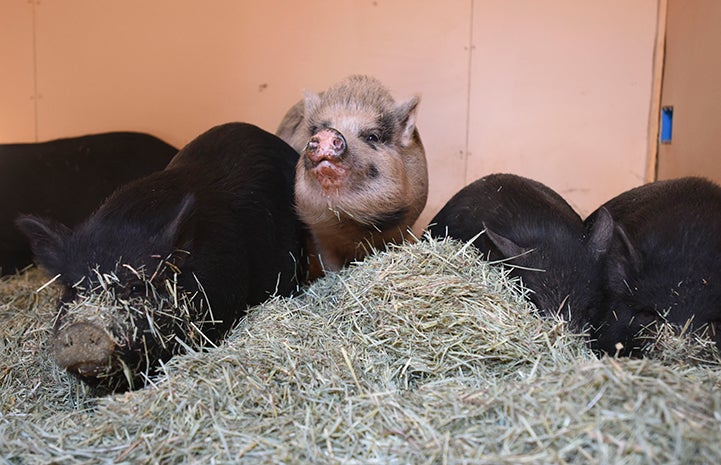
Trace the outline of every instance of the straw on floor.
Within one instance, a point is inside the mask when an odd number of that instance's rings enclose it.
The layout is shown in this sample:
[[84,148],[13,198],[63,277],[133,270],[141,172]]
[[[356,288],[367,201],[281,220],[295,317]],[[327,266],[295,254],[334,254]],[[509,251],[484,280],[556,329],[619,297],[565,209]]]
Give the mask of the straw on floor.
[[55,367],[46,349],[58,291],[52,285],[36,292],[46,279],[36,269],[0,282],[0,463],[235,463],[373,463],[381,464],[616,463],[718,463],[721,453],[721,370],[715,345],[662,332],[648,359],[599,359],[587,349],[582,336],[571,333],[563,322],[538,317],[519,286],[501,268],[482,261],[473,248],[451,241],[425,240],[391,249],[313,283],[301,297],[276,299],[255,308],[220,347],[174,357],[147,388],[125,394],[97,398]]

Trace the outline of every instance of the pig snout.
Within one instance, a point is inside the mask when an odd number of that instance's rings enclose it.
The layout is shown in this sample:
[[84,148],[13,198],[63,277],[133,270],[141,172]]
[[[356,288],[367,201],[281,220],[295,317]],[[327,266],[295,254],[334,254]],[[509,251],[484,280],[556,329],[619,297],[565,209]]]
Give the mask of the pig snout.
[[311,137],[304,151],[305,156],[313,163],[317,164],[324,160],[333,161],[338,160],[343,157],[347,150],[347,144],[343,135],[337,130],[333,128],[326,128],[319,131]]
[[77,323],[61,330],[56,336],[54,343],[54,355],[59,366],[82,377],[94,377],[108,370],[111,365],[111,357],[115,350],[115,343],[107,332],[102,328],[90,323]]

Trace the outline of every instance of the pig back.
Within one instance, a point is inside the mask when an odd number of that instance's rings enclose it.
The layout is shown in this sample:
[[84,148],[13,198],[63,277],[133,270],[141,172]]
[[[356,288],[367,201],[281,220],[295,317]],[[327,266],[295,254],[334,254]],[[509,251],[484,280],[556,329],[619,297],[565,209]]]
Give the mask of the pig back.
[[223,124],[212,128],[185,146],[170,162],[166,168],[170,169],[201,164],[209,171],[218,170],[217,174],[227,173],[231,175],[251,169],[258,177],[262,174],[271,178],[275,175],[281,176],[286,187],[293,187],[295,169],[299,154],[281,139],[249,123],[236,122]]
[[0,274],[12,273],[32,263],[32,253],[29,243],[13,223],[20,214],[44,215],[71,226],[76,225],[96,209],[114,190],[131,181],[163,169],[177,152],[176,148],[149,134],[126,132],[111,132],[61,139],[38,143],[0,144],[0,242]]
[[[557,236],[572,236],[581,237],[584,231],[581,218],[562,196],[547,186],[537,181],[512,174],[498,173],[482,177],[470,184],[454,195],[434,217],[429,224],[428,228],[432,236],[437,237],[449,236],[464,241],[470,240],[487,228],[505,236],[520,245],[529,246],[547,238],[550,242]],[[481,235],[473,242],[485,255],[497,249],[487,235]]]
[[232,275],[232,270],[245,270],[238,278],[247,285],[237,289],[247,288],[246,304],[254,305],[263,301],[276,291],[282,295],[289,295],[296,290],[302,270],[302,242],[304,238],[303,228],[294,211],[294,177],[298,154],[279,138],[253,125],[245,123],[228,123],[211,129],[190,143],[176,155],[167,168],[170,177],[176,176],[187,179],[179,184],[191,186],[198,203],[195,213],[198,217],[194,240],[197,249],[188,266],[206,278],[203,285],[218,288],[214,294],[222,295],[235,285],[223,276]]

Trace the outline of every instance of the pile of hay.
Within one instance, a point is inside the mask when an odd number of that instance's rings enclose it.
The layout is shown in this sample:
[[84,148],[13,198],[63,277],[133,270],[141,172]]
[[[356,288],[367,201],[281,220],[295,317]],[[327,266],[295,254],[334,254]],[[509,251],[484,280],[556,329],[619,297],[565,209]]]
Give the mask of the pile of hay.
[[302,297],[274,300],[255,308],[219,348],[174,357],[150,387],[121,395],[95,398],[57,369],[48,358],[46,340],[52,323],[54,290],[33,291],[43,283],[36,272],[20,275],[0,284],[0,455],[7,463],[171,463],[186,462],[223,463],[242,461],[246,463],[488,463],[718,463],[721,451],[721,371],[715,347],[691,345],[679,361],[664,355],[642,360],[597,359],[562,322],[538,318],[520,288],[500,268],[481,262],[473,249],[454,242],[432,240],[399,247],[315,282]]

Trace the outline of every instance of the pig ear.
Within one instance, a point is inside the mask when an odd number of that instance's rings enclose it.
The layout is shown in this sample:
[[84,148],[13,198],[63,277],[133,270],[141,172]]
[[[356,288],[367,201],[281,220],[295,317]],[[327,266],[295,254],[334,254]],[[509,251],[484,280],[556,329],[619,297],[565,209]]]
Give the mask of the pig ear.
[[320,105],[321,101],[320,95],[314,92],[305,90],[304,94],[304,98],[303,115],[312,115],[317,109]]
[[515,257],[522,257],[529,250],[520,246],[513,241],[492,231],[483,223],[485,229],[485,233],[488,238],[503,256],[503,258],[509,259]]
[[176,250],[188,250],[191,244],[194,233],[194,223],[192,220],[192,214],[195,207],[196,200],[194,194],[189,193],[184,196],[177,209],[175,215],[171,221],[167,226],[163,234],[164,242]]
[[415,137],[417,108],[420,101],[419,97],[415,96],[400,104],[396,109],[396,115],[401,124],[401,138],[400,143],[404,148],[414,142]]
[[597,259],[608,252],[613,239],[615,223],[609,211],[605,207],[601,207],[598,211],[590,230],[587,244],[594,258]]
[[304,101],[300,100],[292,107],[287,112],[283,118],[276,131],[276,135],[285,141],[290,144],[294,135],[298,130],[298,128],[304,120]]
[[52,274],[56,274],[60,273],[64,262],[63,257],[67,240],[71,233],[70,229],[64,225],[48,220],[43,219],[32,215],[23,215],[17,218],[15,224],[29,240],[37,264],[43,267]]
[[641,255],[628,236],[625,230],[622,226],[617,224],[615,227],[615,235],[614,248],[608,261],[609,285],[619,293],[626,293],[628,285],[629,278],[639,273],[643,265]]
[[616,234],[625,251],[625,255],[629,264],[634,272],[640,272],[643,262],[641,255],[637,248],[635,247],[624,228],[619,223],[615,227]]

